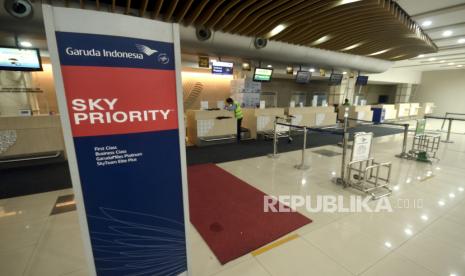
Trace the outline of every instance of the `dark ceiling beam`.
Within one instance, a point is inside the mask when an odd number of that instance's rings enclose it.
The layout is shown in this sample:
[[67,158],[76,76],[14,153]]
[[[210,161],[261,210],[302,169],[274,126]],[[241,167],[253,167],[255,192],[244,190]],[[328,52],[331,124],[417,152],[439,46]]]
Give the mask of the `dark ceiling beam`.
[[149,0],[142,0],[142,1],[139,11],[139,15],[140,17],[144,17],[148,4]]
[[161,9],[163,4],[163,0],[156,0],[155,6],[153,11],[152,14],[152,19],[158,18],[160,14]]
[[171,21],[171,18],[177,6],[178,2],[178,0],[171,0],[166,13],[165,16],[165,20],[167,21]]

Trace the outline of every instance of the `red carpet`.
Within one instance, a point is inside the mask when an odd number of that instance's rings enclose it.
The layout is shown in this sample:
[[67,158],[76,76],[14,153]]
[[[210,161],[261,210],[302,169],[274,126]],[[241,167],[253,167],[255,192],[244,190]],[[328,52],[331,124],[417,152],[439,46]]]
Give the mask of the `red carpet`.
[[308,218],[296,212],[282,213],[264,212],[264,193],[213,164],[202,164],[188,167],[190,220],[200,234],[222,264],[226,263],[248,253],[281,237],[290,232],[312,222]]

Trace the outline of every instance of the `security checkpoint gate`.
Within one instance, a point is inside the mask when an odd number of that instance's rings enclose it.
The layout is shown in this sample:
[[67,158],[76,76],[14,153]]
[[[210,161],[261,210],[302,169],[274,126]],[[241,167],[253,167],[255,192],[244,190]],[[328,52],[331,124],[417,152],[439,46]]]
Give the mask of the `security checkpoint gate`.
[[416,126],[415,134],[412,145],[412,149],[410,150],[409,154],[412,159],[416,159],[418,161],[427,162],[431,162],[431,159],[440,160],[436,156],[439,149],[440,142],[441,138],[441,135],[436,133],[425,133],[426,119],[421,119],[417,121],[417,128]]
[[371,153],[373,137],[373,133],[357,132],[354,136],[353,146],[350,161],[347,166],[347,174],[346,182],[349,187],[355,188],[363,192],[371,194],[372,198],[375,199],[390,195],[392,191],[389,186],[390,182],[391,168],[391,162],[378,163],[371,157]]

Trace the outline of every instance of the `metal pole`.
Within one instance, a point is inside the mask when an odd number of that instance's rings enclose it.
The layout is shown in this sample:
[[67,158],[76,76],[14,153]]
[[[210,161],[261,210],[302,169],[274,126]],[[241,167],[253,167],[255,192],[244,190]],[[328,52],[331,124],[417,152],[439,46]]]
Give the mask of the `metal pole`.
[[403,158],[408,158],[409,156],[407,152],[407,142],[408,136],[409,124],[404,124],[404,132],[402,148],[402,152],[400,154],[396,155],[396,157]]
[[273,137],[273,153],[268,155],[269,158],[277,158],[280,156],[277,153],[277,145],[278,141],[277,134],[277,123],[278,117],[275,117],[274,125],[273,132],[274,130]]
[[446,140],[442,141],[445,143],[452,143],[454,142],[450,140],[450,136],[452,127],[452,120],[453,122],[452,118],[447,119],[449,120],[448,129]]
[[304,129],[303,146],[302,151],[301,164],[297,165],[295,165],[295,169],[296,168],[300,170],[305,170],[309,169],[309,166],[305,165],[305,153],[307,141],[307,127],[304,126],[303,129]]
[[344,188],[347,187],[347,181],[345,180],[346,160],[347,150],[347,146],[349,138],[348,127],[348,109],[346,106],[344,116],[344,134],[342,144],[342,156],[341,169],[340,178],[336,179],[336,183],[338,184],[342,184]]

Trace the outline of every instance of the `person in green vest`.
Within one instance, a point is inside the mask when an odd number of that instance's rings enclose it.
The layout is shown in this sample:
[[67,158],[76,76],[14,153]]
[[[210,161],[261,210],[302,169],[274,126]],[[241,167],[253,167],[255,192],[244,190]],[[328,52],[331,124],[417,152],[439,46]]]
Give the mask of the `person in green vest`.
[[230,111],[233,111],[236,119],[237,121],[237,141],[239,142],[241,138],[241,127],[243,115],[240,104],[236,101],[231,98],[227,98],[226,100],[227,106],[224,108]]

